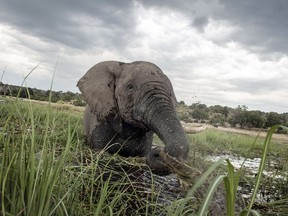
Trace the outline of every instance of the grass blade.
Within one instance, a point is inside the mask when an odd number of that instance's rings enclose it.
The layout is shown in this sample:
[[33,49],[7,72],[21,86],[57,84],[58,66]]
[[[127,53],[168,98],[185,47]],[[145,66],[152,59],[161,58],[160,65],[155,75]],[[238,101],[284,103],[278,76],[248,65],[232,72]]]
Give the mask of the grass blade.
[[205,197],[205,200],[204,200],[201,208],[198,214],[196,215],[202,216],[206,216],[208,209],[210,203],[214,194],[214,193],[216,190],[218,186],[223,180],[226,176],[225,175],[221,175],[217,177],[216,178],[213,183],[209,186],[208,191]]
[[219,159],[219,160],[211,165],[208,170],[205,171],[200,177],[189,191],[188,191],[186,196],[184,200],[180,203],[178,207],[175,211],[176,212],[179,214],[182,214],[184,210],[186,202],[187,203],[189,199],[189,198],[193,196],[193,195],[201,185],[203,185],[205,181],[206,181],[210,174],[214,172],[216,168],[223,164],[224,159]]
[[275,131],[282,126],[278,125],[274,125],[276,126],[271,127],[267,134],[265,139],[263,148],[262,153],[261,160],[259,168],[257,177],[256,182],[252,195],[250,202],[247,209],[247,216],[248,216],[248,213],[252,211],[251,210],[260,186],[260,182],[262,177],[266,162],[267,158],[267,155],[272,136]]
[[228,159],[226,160],[228,168],[228,173],[226,177],[225,175],[224,182],[226,194],[226,211],[228,216],[234,216],[235,212],[235,201],[237,189],[238,182],[238,178],[236,178],[233,165],[232,165]]

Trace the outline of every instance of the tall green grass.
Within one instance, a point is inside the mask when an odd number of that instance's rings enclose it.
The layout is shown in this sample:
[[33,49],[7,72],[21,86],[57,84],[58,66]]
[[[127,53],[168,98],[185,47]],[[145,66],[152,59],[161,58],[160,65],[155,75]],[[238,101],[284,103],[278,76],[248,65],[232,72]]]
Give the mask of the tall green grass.
[[[8,101],[0,105],[0,166],[1,215],[129,215],[133,214],[144,215],[158,215],[162,212],[168,215],[206,215],[210,208],[214,206],[215,197],[224,197],[223,205],[225,206],[223,215],[246,215],[250,213],[255,215],[259,214],[254,205],[256,196],[263,178],[262,174],[269,150],[274,149],[270,146],[272,134],[279,126],[273,127],[268,133],[266,139],[255,142],[257,153],[261,149],[261,164],[253,188],[253,194],[247,206],[240,206],[240,211],[236,212],[237,200],[237,187],[243,174],[242,170],[235,170],[231,163],[227,161],[226,169],[223,169],[223,161],[219,161],[208,167],[202,175],[189,178],[183,179],[179,176],[183,185],[183,190],[187,192],[185,197],[177,199],[169,204],[158,203],[158,197],[157,186],[153,182],[148,186],[138,181],[135,172],[147,169],[142,159],[126,159],[116,155],[112,156],[103,152],[95,152],[84,144],[81,114],[70,110],[53,108],[49,105],[45,106],[17,100]],[[201,146],[202,150],[213,151],[213,146],[218,144],[220,153],[222,148],[228,149],[236,141],[239,146],[243,145],[251,147],[254,140],[237,141],[237,136],[231,138],[222,134],[214,134],[211,130],[194,136],[193,142]],[[285,212],[285,201],[277,201],[278,209]],[[153,175],[146,171],[152,180]]]
[[[255,158],[253,157],[260,157],[262,153],[262,149],[264,148],[265,138],[259,136],[255,141],[255,137],[247,135],[239,134],[235,134],[227,132],[218,131],[213,129],[207,129],[203,132],[198,134],[193,135],[189,135],[189,139],[192,144],[193,142],[193,148],[190,150],[196,151],[204,156],[208,154],[221,154],[225,153],[229,154],[235,154],[239,156]],[[283,143],[279,141],[272,139],[269,146],[269,154],[282,157],[287,157],[288,149],[288,145],[283,145]],[[250,147],[253,146],[253,148]]]
[[57,206],[61,207],[61,198],[63,190],[57,183],[65,161],[66,161],[73,141],[75,142],[75,132],[78,128],[79,121],[71,118],[67,115],[66,124],[60,127],[59,122],[55,120],[60,117],[50,109],[43,110],[33,107],[29,104],[13,101],[4,106],[1,106],[1,132],[0,136],[1,154],[0,185],[1,183],[1,215],[48,215],[59,211],[51,206]]
[[[8,101],[0,105],[0,180],[1,202],[0,215],[7,215],[86,215],[130,215],[137,212],[148,215],[157,215],[155,212],[165,208],[155,202],[158,195],[152,191],[148,192],[143,188],[146,184],[137,182],[137,178],[134,173],[135,170],[147,169],[146,165],[136,160],[125,160],[119,156],[113,156],[100,152],[95,152],[84,144],[82,115],[77,112],[55,109],[50,106],[36,105],[29,102],[23,102],[19,100]],[[148,189],[153,186],[153,181],[151,186],[147,185]]]
[[[237,188],[239,184],[239,180],[243,174],[243,166],[237,172],[228,159],[226,160],[227,164],[227,174],[218,174],[214,176],[214,180],[210,180],[209,177],[213,172],[217,173],[216,169],[223,164],[223,158],[210,166],[207,170],[198,180],[188,192],[185,199],[181,200],[177,209],[177,215],[186,215],[189,210],[189,206],[187,209],[187,204],[193,197],[197,196],[197,190],[202,186],[207,188],[206,195],[202,195],[201,206],[197,214],[202,216],[207,215],[209,210],[209,206],[213,203],[213,196],[215,196],[215,193],[221,184],[224,183],[225,198],[226,202],[225,204],[226,212],[222,212],[223,215],[233,216],[236,215],[235,209],[238,204],[236,203],[237,197]],[[253,209],[254,204],[256,200],[256,195],[258,194],[265,167],[273,133],[280,127],[284,129],[288,130],[288,128],[278,125],[271,128],[268,132],[266,137],[262,145],[261,161],[259,167],[258,174],[256,178],[254,183],[252,195],[247,206],[238,206],[238,212],[237,215],[243,216],[254,215],[260,215],[259,211]],[[272,203],[266,205],[264,203],[262,207],[271,208],[269,211],[273,212],[273,210],[279,215],[287,215],[287,199],[283,198],[284,199],[274,202],[274,207]],[[257,139],[248,146],[250,150],[254,148],[256,143]],[[207,186],[207,180],[212,182]],[[228,137],[224,137],[225,140]],[[239,208],[243,209],[239,211]],[[284,173],[284,178],[286,176]],[[283,182],[285,183],[285,179]]]

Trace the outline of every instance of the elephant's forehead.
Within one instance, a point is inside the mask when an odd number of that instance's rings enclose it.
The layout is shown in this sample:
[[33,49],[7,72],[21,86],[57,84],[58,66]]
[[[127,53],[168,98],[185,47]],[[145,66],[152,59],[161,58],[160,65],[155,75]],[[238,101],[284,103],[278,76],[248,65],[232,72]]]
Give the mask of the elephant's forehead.
[[166,77],[161,70],[161,69],[154,65],[148,65],[138,64],[136,65],[129,65],[123,69],[123,70],[120,77],[121,79],[129,81],[132,80],[139,82],[150,80],[159,80],[159,79],[163,81],[167,78]]

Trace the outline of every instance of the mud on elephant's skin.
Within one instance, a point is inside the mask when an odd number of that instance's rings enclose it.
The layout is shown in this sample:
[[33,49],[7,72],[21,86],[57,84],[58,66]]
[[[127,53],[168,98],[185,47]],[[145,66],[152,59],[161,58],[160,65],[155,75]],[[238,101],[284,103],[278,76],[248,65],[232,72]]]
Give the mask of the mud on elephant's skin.
[[84,115],[84,127],[87,139],[93,148],[104,149],[111,153],[118,153],[124,156],[146,156],[147,163],[154,173],[165,175],[169,173],[169,169],[165,165],[159,156],[159,148],[152,149],[152,144],[153,134],[156,133],[166,146],[160,150],[183,162],[187,157],[189,149],[189,145],[184,131],[175,111],[176,100],[172,85],[167,76],[163,73],[159,67],[152,63],[140,61],[129,63],[125,63],[114,61],[106,61],[97,64],[87,71],[87,73],[79,80],[77,85],[82,93],[87,105]]

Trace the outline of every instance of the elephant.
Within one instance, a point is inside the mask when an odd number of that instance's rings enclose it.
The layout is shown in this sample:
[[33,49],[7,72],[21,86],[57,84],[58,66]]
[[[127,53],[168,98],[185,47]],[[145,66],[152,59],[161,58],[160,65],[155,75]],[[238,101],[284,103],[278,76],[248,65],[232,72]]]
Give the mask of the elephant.
[[[86,139],[92,148],[105,150],[112,154],[117,153],[125,157],[134,156],[139,156],[146,157],[146,162],[154,174],[163,175],[167,175],[172,173],[158,154],[162,151],[182,162],[187,159],[189,148],[189,144],[184,130],[176,113],[175,108],[177,103],[171,82],[158,66],[152,63],[143,61],[137,61],[129,63],[114,61],[105,61],[97,64],[90,68],[82,78],[78,81],[77,86],[82,94],[87,104],[84,113],[83,122]],[[155,132],[162,141],[166,147],[157,147],[152,149],[152,139]]]

